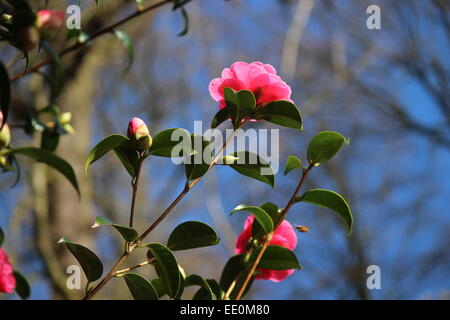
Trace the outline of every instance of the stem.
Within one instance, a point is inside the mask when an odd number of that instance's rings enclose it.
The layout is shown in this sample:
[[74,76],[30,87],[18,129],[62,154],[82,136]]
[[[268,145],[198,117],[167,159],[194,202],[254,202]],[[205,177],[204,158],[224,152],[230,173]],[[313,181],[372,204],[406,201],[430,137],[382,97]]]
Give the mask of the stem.
[[[119,26],[138,16],[155,9],[165,4],[173,2],[172,0],[164,0],[142,10],[138,10],[132,14],[122,19],[117,22],[98,31],[92,34],[85,42],[81,43],[79,42],[62,50],[58,55],[60,58],[68,53],[78,49],[84,46],[96,38],[104,34],[108,33],[112,31]],[[11,77],[10,80],[12,82],[23,77],[23,76],[36,71],[43,66],[50,63],[55,59],[51,58],[42,61],[34,66],[29,68],[28,70],[24,72],[18,73]]]
[[296,201],[297,196],[307,177],[309,173],[314,166],[311,164],[308,168],[304,169],[302,176],[300,180],[289,201],[286,206],[282,211],[278,220],[274,227],[272,232],[269,233],[266,237],[262,247],[257,257],[251,266],[251,267],[242,286],[241,287],[236,297],[236,300],[239,300],[242,296],[258,265],[264,253],[269,245],[271,239],[277,228],[282,222],[290,209]]
[[136,171],[136,175],[132,182],[132,189],[133,187],[132,196],[132,201],[131,205],[130,214],[129,227],[131,228],[133,227],[133,223],[135,207],[137,192],[140,174],[142,166],[143,160],[144,160],[141,155],[140,157]]
[[132,267],[122,269],[115,272],[115,276],[119,275],[119,274],[127,272],[144,266],[152,263],[155,259],[155,258],[150,259],[152,260],[148,260],[141,263]]

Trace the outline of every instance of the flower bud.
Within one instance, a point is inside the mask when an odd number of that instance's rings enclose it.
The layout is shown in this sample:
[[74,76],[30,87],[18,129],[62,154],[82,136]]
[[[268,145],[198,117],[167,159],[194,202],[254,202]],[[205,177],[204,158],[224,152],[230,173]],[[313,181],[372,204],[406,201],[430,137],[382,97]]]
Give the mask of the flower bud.
[[63,11],[53,10],[41,10],[37,12],[36,25],[39,30],[41,34],[44,38],[49,39],[53,38],[59,30],[60,30],[64,23],[65,14]]
[[11,138],[11,133],[8,125],[6,124],[5,123],[1,131],[0,132],[0,149],[9,145]]
[[129,123],[127,134],[128,138],[133,142],[138,150],[145,150],[150,148],[152,144],[152,138],[149,133],[149,131],[144,121],[140,119],[135,117],[135,118],[131,119]]

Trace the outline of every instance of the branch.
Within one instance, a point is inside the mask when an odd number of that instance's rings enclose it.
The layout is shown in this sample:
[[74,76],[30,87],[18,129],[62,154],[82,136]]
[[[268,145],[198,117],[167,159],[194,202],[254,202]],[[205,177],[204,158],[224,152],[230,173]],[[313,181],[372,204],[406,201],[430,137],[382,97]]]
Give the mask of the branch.
[[[62,50],[57,56],[61,57],[84,46],[102,35],[111,32],[111,31],[132,19],[157,8],[165,4],[173,2],[170,0],[164,0],[142,10],[138,10],[132,14],[122,19],[117,22],[98,31],[91,35],[85,42],[81,43],[79,42]],[[21,72],[14,75],[10,78],[11,83],[12,82],[17,80],[28,74],[32,73],[36,71],[42,67],[54,61],[53,57],[48,59],[44,60],[32,67],[28,68],[25,72]]]

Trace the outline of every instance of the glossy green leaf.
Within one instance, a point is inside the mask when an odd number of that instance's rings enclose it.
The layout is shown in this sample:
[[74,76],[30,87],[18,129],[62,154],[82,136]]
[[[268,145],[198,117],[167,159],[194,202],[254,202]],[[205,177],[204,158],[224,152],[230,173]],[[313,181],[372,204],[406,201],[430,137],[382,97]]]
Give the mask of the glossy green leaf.
[[[300,269],[301,267],[294,253],[290,250],[286,248],[280,246],[274,245],[269,245],[263,255],[258,265],[258,268],[268,269],[275,270],[279,270]],[[258,250],[254,253],[257,255]]]
[[160,298],[167,294],[166,287],[165,289],[163,281],[159,278],[156,278],[150,281],[153,287],[155,288],[159,298]]
[[71,242],[71,240],[66,237],[63,237],[57,242],[65,244],[67,248],[77,260],[80,264],[86,276],[89,283],[98,280],[102,276],[103,270],[103,265],[101,261],[94,252],[87,248],[81,245]]
[[307,151],[307,157],[310,164],[314,164],[316,165],[325,162],[331,158],[337,153],[344,143],[348,144],[348,140],[338,132],[329,131],[321,132],[314,137],[309,144]]
[[27,299],[30,296],[31,290],[27,280],[26,279],[21,273],[15,270],[14,269],[13,274],[13,275],[16,281],[16,285],[15,290],[18,295],[23,299]]
[[[261,205],[260,208],[264,210],[270,217],[272,221],[274,226],[275,226],[279,218],[280,214],[280,210],[278,206],[272,203],[268,202]],[[257,219],[253,224],[252,227],[252,236],[256,238],[259,238],[266,234],[266,233]]]
[[171,298],[175,297],[178,291],[180,284],[180,277],[181,277],[176,259],[170,249],[163,245],[159,243],[150,243],[143,246],[143,247],[147,247],[155,259],[155,268],[167,291],[167,293]]
[[233,89],[226,87],[224,89],[224,96],[225,102],[233,123],[233,124],[236,129],[240,123],[244,118],[248,116],[253,112],[256,105],[256,100],[254,95],[251,91],[247,90],[234,91]]
[[0,88],[1,86],[0,95],[0,111],[2,112],[3,116],[3,123],[0,123],[0,130],[1,130],[8,117],[10,98],[10,84],[8,72],[2,62],[0,60]]
[[248,206],[246,205],[242,204],[237,206],[237,207],[233,209],[230,215],[234,214],[236,212],[244,211],[253,213],[254,216],[265,232],[266,234],[272,231],[274,226],[272,219],[268,213],[263,209],[259,207],[253,206]]
[[231,118],[229,112],[227,108],[221,108],[215,115],[211,123],[211,128],[216,128],[222,123]]
[[131,242],[137,239],[139,235],[137,231],[132,228],[118,224],[113,223],[112,221],[106,218],[102,217],[96,217],[95,223],[92,227],[92,228],[96,228],[100,226],[111,226],[115,228],[122,236],[126,241]]
[[43,163],[53,168],[65,176],[77,191],[78,195],[80,195],[79,191],[78,184],[75,174],[71,165],[63,159],[58,157],[53,153],[47,150],[38,148],[30,147],[22,147],[8,150],[8,153],[13,154],[20,154],[25,155],[35,160],[35,161]]
[[204,136],[191,134],[191,139],[192,147],[195,151],[195,155],[190,156],[190,163],[186,163],[185,166],[186,177],[188,181],[190,180],[194,180],[204,175],[208,171],[213,158],[213,146]]
[[301,196],[296,199],[297,202],[301,201],[310,203],[326,208],[330,209],[334,211],[344,220],[348,227],[348,233],[350,236],[352,229],[353,223],[353,219],[352,215],[351,210],[345,199],[340,195],[334,191],[323,189],[313,189],[306,192]]
[[134,178],[136,174],[137,169],[139,162],[139,158],[137,150],[132,146],[128,144],[123,144],[113,149],[116,155],[132,178]]
[[158,300],[159,297],[157,291],[152,284],[152,283],[140,275],[136,273],[126,273],[119,276],[124,278],[127,285],[132,295],[135,300]]
[[127,50],[128,58],[128,62],[127,66],[125,70],[129,70],[133,62],[134,58],[134,48],[133,41],[128,34],[123,31],[119,30],[114,30],[113,32],[116,37],[124,46]]
[[85,171],[87,171],[90,165],[102,157],[107,153],[112,150],[130,141],[126,136],[119,134],[114,134],[105,138],[96,145],[91,151],[86,161],[85,167]]
[[172,152],[174,153],[174,157],[186,156],[194,154],[191,144],[191,138],[189,133],[187,130],[178,128],[173,128],[162,131],[156,135],[153,139],[153,143],[149,151],[151,155],[165,157],[172,157]]
[[194,295],[194,300],[218,300],[216,296],[212,290],[208,282],[200,276],[194,274],[187,277],[186,277],[184,281],[184,285],[185,287],[194,286],[200,286],[202,290],[203,289],[199,295],[197,297],[197,299],[196,299]]
[[[240,151],[230,154],[236,158],[239,159],[228,165],[235,170],[241,174],[263,182],[269,185],[273,188],[275,181],[275,175],[271,167],[268,163],[264,161],[258,156],[253,153],[246,151]],[[260,170],[264,168],[267,174],[262,174]]]
[[298,168],[304,168],[304,167],[301,160],[298,157],[290,155],[287,159],[285,168],[284,172],[284,176],[285,175],[291,171]]
[[272,123],[280,125],[285,127],[292,128],[299,130],[303,130],[303,121],[300,112],[296,106],[291,102],[282,100],[270,102],[258,111],[258,119],[266,120]]
[[[232,257],[226,263],[221,276],[219,284],[223,291],[227,292],[230,286],[237,277],[236,285],[229,296],[231,300],[235,299],[235,298],[244,282],[247,275],[242,271],[246,269],[243,263],[243,255],[239,254]],[[253,282],[253,277],[248,285],[246,291],[245,289],[244,296],[248,292]]]
[[216,245],[220,243],[220,240],[215,230],[210,226],[202,222],[196,221],[187,221],[177,226],[171,234],[168,240],[167,247],[175,251],[180,250],[184,250],[196,248]]

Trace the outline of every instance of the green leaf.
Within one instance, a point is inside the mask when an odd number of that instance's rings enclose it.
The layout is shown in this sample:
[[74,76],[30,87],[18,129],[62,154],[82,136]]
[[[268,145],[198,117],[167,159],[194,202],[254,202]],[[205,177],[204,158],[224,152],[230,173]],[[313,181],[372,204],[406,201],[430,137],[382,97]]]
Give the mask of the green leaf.
[[258,113],[258,119],[266,120],[272,123],[280,125],[285,127],[292,128],[299,130],[303,130],[302,119],[300,112],[296,106],[292,102],[281,100],[271,102],[264,106]]
[[136,149],[130,145],[126,144],[123,144],[113,149],[115,153],[125,168],[132,178],[134,178],[135,177],[139,161],[138,153]]
[[[263,182],[269,185],[273,188],[275,181],[275,175],[270,165],[255,154],[247,151],[240,151],[230,154],[239,160],[235,160],[232,164],[228,164],[231,168],[235,170],[241,174]],[[262,169],[268,172],[264,172],[269,174],[263,174],[261,172]]]
[[230,215],[234,214],[236,212],[244,211],[253,213],[254,216],[265,232],[266,234],[272,231],[274,226],[272,219],[268,213],[263,209],[258,207],[241,204],[237,206],[237,207],[233,209]]
[[224,97],[227,108],[231,117],[234,128],[237,128],[240,123],[245,117],[249,116],[253,112],[256,105],[256,100],[254,95],[251,91],[247,90],[234,91],[233,89],[226,87],[224,89]]
[[192,134],[191,137],[192,148],[194,149],[195,153],[194,155],[190,156],[189,163],[185,163],[185,169],[187,180],[194,180],[204,175],[209,170],[213,157],[213,146],[204,136]]
[[187,221],[177,226],[170,235],[168,240],[167,247],[172,250],[176,251],[216,245],[220,243],[220,240],[215,230],[210,226],[202,222],[196,221]]
[[128,71],[131,66],[133,62],[134,58],[134,47],[133,42],[129,35],[126,33],[120,30],[114,30],[113,32],[117,39],[120,40],[127,50],[128,56],[128,62],[127,66],[125,70]]
[[338,132],[329,131],[321,132],[314,137],[309,144],[307,151],[307,157],[310,164],[317,165],[326,161],[333,157],[337,153],[344,143],[348,144],[348,140]]
[[216,113],[211,123],[211,127],[212,129],[216,128],[222,123],[231,118],[229,112],[227,108],[222,108]]
[[[241,272],[246,269],[243,263],[243,255],[239,254],[234,256],[229,259],[225,266],[221,275],[220,281],[219,283],[221,288],[226,292],[227,292],[230,286],[236,278],[237,280],[236,284],[229,297],[231,300],[235,299],[239,291],[245,280],[246,276],[245,272]],[[248,285],[246,291],[245,289],[244,296],[248,292],[253,282],[253,277]]]
[[0,228],[0,248],[3,244],[5,236],[3,231],[1,227]]
[[95,224],[91,227],[93,228],[97,228],[97,227],[105,225],[114,227],[122,236],[126,241],[131,242],[137,239],[139,235],[137,231],[132,228],[118,224],[113,223],[112,221],[106,218],[102,217],[96,217]]
[[30,147],[22,147],[8,150],[8,153],[15,154],[20,154],[25,155],[33,159],[38,162],[44,163],[49,166],[55,169],[65,176],[73,186],[76,190],[80,197],[80,194],[76,177],[72,167],[69,163],[55,155],[55,154],[47,150],[38,148]]
[[300,201],[314,204],[322,207],[330,209],[334,211],[344,220],[347,225],[349,230],[347,235],[350,235],[352,230],[353,223],[353,219],[352,215],[351,210],[345,199],[340,195],[334,191],[323,189],[313,189],[306,192],[295,200],[298,202]]
[[95,253],[94,253],[89,249],[81,245],[71,242],[71,240],[66,237],[63,237],[57,242],[65,244],[67,248],[77,260],[80,264],[86,276],[89,283],[98,280],[102,275],[103,271],[103,267],[102,263]]
[[183,36],[187,34],[189,29],[189,20],[187,12],[184,8],[181,8],[181,12],[184,24],[183,30],[179,32],[177,36]]
[[[286,248],[280,246],[274,245],[269,245],[263,255],[257,267],[260,268],[274,270],[279,270],[300,269],[301,267],[294,253],[290,250]],[[255,257],[256,255],[259,250],[255,251]]]
[[150,155],[165,157],[172,157],[172,152],[176,146],[178,148],[173,152],[179,157],[185,155],[190,155],[194,154],[191,145],[191,138],[189,133],[187,130],[178,128],[173,128],[162,131],[156,135],[153,139],[153,143],[149,151]]
[[[264,210],[270,217],[272,221],[274,226],[275,226],[279,218],[280,214],[280,210],[278,206],[272,203],[268,202],[261,205],[260,208]],[[259,222],[255,220],[252,226],[252,236],[256,238],[259,238],[266,234],[265,233],[264,230]]]
[[60,92],[63,86],[64,80],[64,69],[62,61],[58,53],[52,45],[46,41],[41,41],[40,44],[49,57],[52,59],[52,63],[54,75],[49,79],[52,83],[52,89],[51,100],[53,101]]
[[0,131],[2,128],[4,123],[6,123],[8,115],[9,110],[10,96],[10,82],[8,73],[2,62],[0,60],[0,88],[1,86],[0,95],[0,110],[3,114],[3,123],[0,123]]
[[140,275],[136,273],[126,273],[117,277],[123,277],[132,295],[135,300],[158,300],[158,295],[157,291],[153,285],[146,279]]
[[15,270],[13,272],[13,276],[15,277],[16,283],[15,292],[23,299],[27,299],[30,295],[31,290],[27,280],[26,279],[21,273]]
[[160,298],[167,294],[166,289],[161,279],[160,278],[156,278],[150,281],[152,285],[156,290],[159,298]]
[[184,6],[187,3],[191,1],[192,0],[172,0],[174,3],[172,10],[174,11],[179,8]]
[[290,155],[291,156],[288,156],[284,172],[284,175],[297,168],[304,168],[304,167],[301,160],[298,157]]
[[215,294],[212,290],[208,282],[201,277],[197,275],[193,274],[186,277],[184,281],[184,285],[185,287],[194,286],[200,286],[202,290],[201,293],[201,299],[198,295],[197,299],[194,296],[194,300],[212,300],[217,300],[217,296]]
[[96,145],[91,151],[86,161],[85,168],[86,173],[90,165],[102,157],[107,153],[112,150],[130,141],[126,136],[118,134],[114,134],[105,138]]
[[155,259],[155,267],[159,277],[164,284],[164,286],[167,290],[167,294],[172,298],[176,297],[180,284],[180,274],[178,266],[176,259],[172,253],[169,248],[159,243],[150,243],[143,246],[143,247],[147,247]]
[[42,134],[41,139],[41,148],[49,151],[54,152],[59,144],[60,136],[58,133],[53,130],[51,131],[46,129]]

